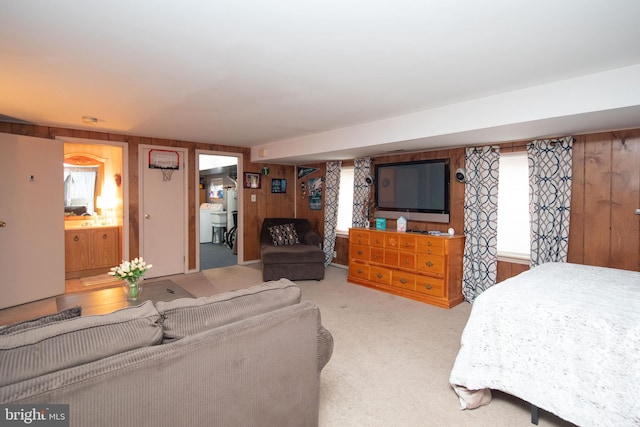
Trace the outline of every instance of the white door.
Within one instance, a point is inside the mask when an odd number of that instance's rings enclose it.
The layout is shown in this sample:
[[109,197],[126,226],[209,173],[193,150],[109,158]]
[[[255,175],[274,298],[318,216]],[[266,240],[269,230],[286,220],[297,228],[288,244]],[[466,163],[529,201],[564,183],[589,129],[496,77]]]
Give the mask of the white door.
[[169,180],[165,180],[160,169],[149,168],[149,150],[158,150],[158,147],[142,146],[140,150],[141,166],[140,176],[141,182],[140,205],[141,205],[140,240],[141,254],[147,263],[154,265],[144,276],[148,278],[185,273],[186,257],[186,165],[186,150],[172,147],[166,149],[179,152],[179,170],[174,170]]
[[64,229],[63,176],[63,141],[0,133],[0,309],[62,294],[65,290]]

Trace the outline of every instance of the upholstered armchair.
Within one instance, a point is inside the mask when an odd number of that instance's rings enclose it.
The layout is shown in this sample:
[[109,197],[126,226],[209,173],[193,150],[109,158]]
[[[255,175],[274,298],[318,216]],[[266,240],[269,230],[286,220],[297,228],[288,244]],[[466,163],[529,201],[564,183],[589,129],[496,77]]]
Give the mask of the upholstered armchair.
[[324,253],[322,249],[322,238],[311,229],[311,224],[307,219],[295,218],[265,218],[262,225],[260,238],[263,280],[267,281],[285,278],[291,280],[320,280],[324,278]]

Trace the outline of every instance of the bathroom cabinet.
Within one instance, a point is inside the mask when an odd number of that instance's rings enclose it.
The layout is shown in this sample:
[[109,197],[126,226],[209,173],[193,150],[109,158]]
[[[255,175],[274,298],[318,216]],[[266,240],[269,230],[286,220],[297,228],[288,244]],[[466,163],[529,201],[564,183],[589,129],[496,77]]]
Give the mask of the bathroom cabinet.
[[67,279],[108,272],[111,267],[118,265],[121,261],[121,249],[120,238],[121,232],[119,226],[103,226],[99,227],[76,228],[65,230],[65,271]]

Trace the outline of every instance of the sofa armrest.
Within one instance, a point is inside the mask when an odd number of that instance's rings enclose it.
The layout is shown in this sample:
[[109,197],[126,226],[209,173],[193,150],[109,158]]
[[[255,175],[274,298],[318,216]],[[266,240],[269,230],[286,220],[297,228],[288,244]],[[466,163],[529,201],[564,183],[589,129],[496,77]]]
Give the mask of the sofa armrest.
[[318,348],[317,352],[318,358],[318,373],[326,366],[332,355],[333,351],[334,342],[332,334],[323,326],[319,323],[318,328],[317,338],[318,342]]
[[307,245],[311,245],[316,246],[322,248],[322,243],[323,243],[322,239],[319,234],[313,231],[307,231],[302,237],[301,242]]

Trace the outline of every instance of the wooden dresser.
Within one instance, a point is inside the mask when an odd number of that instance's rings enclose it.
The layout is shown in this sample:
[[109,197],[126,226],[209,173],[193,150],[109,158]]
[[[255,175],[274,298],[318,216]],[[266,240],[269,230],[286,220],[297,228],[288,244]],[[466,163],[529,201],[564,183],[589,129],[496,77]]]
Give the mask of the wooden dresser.
[[349,232],[349,270],[348,281],[352,283],[362,285],[445,308],[451,308],[464,300],[462,293],[462,264],[464,244],[464,236],[434,236],[418,233],[358,228],[351,228]]

